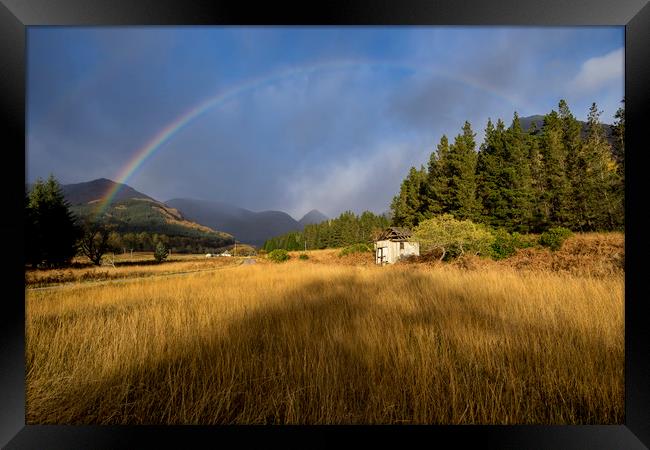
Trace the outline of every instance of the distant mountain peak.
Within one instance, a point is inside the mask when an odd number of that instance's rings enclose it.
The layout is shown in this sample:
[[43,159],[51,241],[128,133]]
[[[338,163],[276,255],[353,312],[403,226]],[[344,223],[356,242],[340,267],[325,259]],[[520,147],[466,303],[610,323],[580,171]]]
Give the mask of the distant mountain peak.
[[313,224],[320,223],[329,219],[326,215],[316,209],[312,209],[307,213],[298,221],[302,227],[303,227],[309,224]]
[[233,235],[238,241],[260,246],[269,238],[289,232],[302,230],[303,226],[288,214],[282,211],[270,210],[255,212],[223,202],[217,201],[200,200],[188,198],[177,198],[166,201],[165,204],[179,210],[186,218],[215,229],[218,229]]

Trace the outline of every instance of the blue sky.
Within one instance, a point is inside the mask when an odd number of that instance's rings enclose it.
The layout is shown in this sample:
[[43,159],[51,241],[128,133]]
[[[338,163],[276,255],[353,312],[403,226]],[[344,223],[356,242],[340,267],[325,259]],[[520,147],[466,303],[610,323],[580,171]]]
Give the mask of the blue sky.
[[164,128],[203,101],[225,93],[229,95],[169,137],[125,182],[160,201],[181,197],[223,201],[252,210],[283,210],[298,218],[314,207],[333,217],[344,210],[385,212],[410,166],[425,164],[443,133],[453,139],[466,119],[472,124],[480,144],[488,117],[510,122],[515,110],[521,117],[549,112],[564,97],[577,118],[585,120],[591,102],[597,102],[604,122],[610,124],[624,94],[624,27],[391,27],[28,27],[27,181],[53,174],[64,184],[104,177],[115,180],[137,152]]

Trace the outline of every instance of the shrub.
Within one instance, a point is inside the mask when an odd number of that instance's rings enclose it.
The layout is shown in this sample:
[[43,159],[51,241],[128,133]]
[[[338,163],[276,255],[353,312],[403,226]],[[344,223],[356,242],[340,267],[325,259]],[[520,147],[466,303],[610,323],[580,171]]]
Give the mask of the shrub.
[[309,258],[309,256],[307,254],[303,253],[299,255],[299,259],[302,260],[308,260]]
[[339,254],[339,257],[345,256],[350,254],[357,253],[374,252],[373,248],[368,244],[364,243],[357,243],[343,248]]
[[466,254],[471,254],[485,256],[491,254],[491,246],[496,239],[486,226],[467,220],[458,220],[448,213],[423,221],[413,230],[413,240],[420,243],[420,251],[424,253],[436,251],[441,251],[440,260],[448,260]]
[[505,229],[499,229],[493,232],[494,237],[494,241],[491,246],[491,257],[496,260],[504,259],[513,255],[516,251],[516,243],[514,235],[509,234]]
[[572,235],[572,233],[569,229],[562,227],[554,227],[556,228],[551,228],[545,232],[540,235],[539,242],[542,246],[548,247],[554,251],[560,249],[563,243],[566,239]]
[[290,257],[290,256],[286,250],[282,249],[277,249],[273,250],[267,254],[267,258],[273,261],[278,263],[286,261],[291,258]]
[[523,235],[517,232],[512,233],[513,243],[516,248],[530,248],[535,247],[538,243],[538,237],[534,235],[530,234]]
[[166,246],[163,242],[159,241],[156,246],[155,248],[154,255],[155,260],[159,263],[160,263],[167,259],[168,255],[168,250]]

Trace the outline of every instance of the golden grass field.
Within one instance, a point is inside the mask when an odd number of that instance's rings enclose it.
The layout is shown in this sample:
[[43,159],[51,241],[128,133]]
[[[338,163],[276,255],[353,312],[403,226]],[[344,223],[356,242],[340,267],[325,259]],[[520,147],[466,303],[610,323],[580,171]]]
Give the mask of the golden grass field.
[[45,287],[67,283],[76,283],[122,279],[200,271],[235,265],[241,263],[241,259],[230,257],[207,258],[203,255],[175,255],[163,264],[156,264],[152,253],[141,252],[133,255],[115,255],[115,267],[106,265],[94,266],[84,258],[79,258],[75,262],[78,266],[67,268],[42,270],[44,269],[30,269],[25,272],[25,284],[30,287]]
[[[485,424],[619,424],[624,422],[624,277],[621,269],[595,276],[545,268],[523,270],[508,263],[408,264],[380,267],[364,263],[366,257],[343,259],[328,250],[311,253],[307,262],[294,258],[280,265],[266,261],[173,277],[148,277],[128,283],[102,284],[79,283],[57,289],[26,291],[27,424]],[[589,253],[595,268],[601,263],[596,251]]]

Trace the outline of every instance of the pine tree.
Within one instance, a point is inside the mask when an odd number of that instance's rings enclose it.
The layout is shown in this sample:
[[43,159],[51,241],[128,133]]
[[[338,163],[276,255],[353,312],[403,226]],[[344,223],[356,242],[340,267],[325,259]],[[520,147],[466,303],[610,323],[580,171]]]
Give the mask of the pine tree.
[[615,206],[614,210],[615,224],[615,228],[622,229],[624,225],[625,178],[625,121],[624,98],[622,101],[623,105],[619,108],[615,114],[615,122],[612,128],[612,134],[614,139],[613,148],[613,154],[617,169],[617,176],[613,188],[613,202]]
[[447,197],[445,201],[445,211],[461,219],[475,219],[478,212],[478,205],[476,199],[476,171],[477,155],[475,148],[474,134],[468,121],[465,121],[461,134],[456,136],[454,144],[450,146],[447,158],[441,160],[442,175],[447,179]]
[[525,137],[527,142],[526,146],[528,150],[528,159],[530,167],[531,184],[532,206],[530,226],[530,231],[535,232],[542,232],[550,219],[546,215],[546,211],[541,200],[545,194],[544,171],[544,163],[540,147],[540,139],[537,133],[536,125],[534,122],[531,128]]
[[615,216],[618,212],[619,199],[614,195],[619,183],[619,179],[615,161],[610,146],[605,137],[604,130],[600,122],[600,114],[594,102],[589,110],[587,135],[582,146],[582,165],[584,169],[581,186],[584,191],[579,198],[583,202],[577,205],[581,214],[579,218],[579,226],[583,229],[591,231],[601,229],[613,229],[617,226]]
[[496,128],[489,118],[485,131],[485,138],[477,157],[476,179],[477,185],[477,199],[480,205],[480,211],[476,218],[489,225],[497,227],[502,226],[506,223],[507,211],[507,205],[503,190],[502,170],[505,163],[504,144],[505,126],[502,121],[498,119]]
[[558,106],[562,132],[562,142],[564,146],[564,152],[566,156],[566,175],[569,182],[570,192],[568,203],[567,225],[571,228],[577,228],[579,220],[577,216],[580,207],[580,199],[583,180],[581,178],[583,169],[582,152],[581,123],[573,116],[565,100],[560,100]]
[[29,229],[33,236],[26,236],[30,241],[29,259],[32,265],[43,263],[50,266],[59,267],[70,263],[77,251],[76,242],[80,235],[80,231],[76,223],[76,218],[70,211],[68,203],[65,199],[60,185],[52,174],[45,182],[39,178],[29,194],[28,211],[27,217],[30,221]]
[[542,227],[557,226],[570,226],[570,200],[571,188],[566,171],[566,154],[563,139],[563,132],[561,119],[556,111],[552,111],[544,117],[544,124],[540,141],[540,149],[543,160],[543,169],[544,191],[542,197],[538,200],[542,209],[543,216],[548,218],[548,222]]
[[621,102],[624,106],[619,107],[614,116],[616,120],[612,128],[612,134],[614,138],[614,146],[613,148],[616,161],[622,166],[624,165],[625,143],[625,119],[624,98]]
[[[620,189],[623,190],[625,175],[625,114],[624,105],[616,111],[615,116],[614,116],[616,120],[612,127],[613,149],[614,158],[616,162],[621,184]],[[621,101],[624,104],[624,100]]]
[[529,154],[524,136],[517,113],[515,112],[511,126],[506,133],[505,148],[505,159],[504,170],[507,175],[505,179],[508,205],[507,216],[507,228],[511,231],[528,232],[533,214],[533,198],[531,172]]
[[445,209],[447,189],[448,189],[447,180],[444,175],[442,166],[443,162],[448,160],[449,144],[447,136],[443,134],[435,152],[431,153],[427,169],[426,181],[424,188],[424,201],[423,210],[427,212],[424,214],[427,218],[436,215],[443,213]]
[[425,211],[426,203],[424,198],[426,174],[424,167],[419,170],[412,166],[408,175],[403,181],[400,189],[400,193],[394,198],[391,204],[392,220],[393,225],[398,226],[411,227],[416,226],[418,222],[427,216]]

